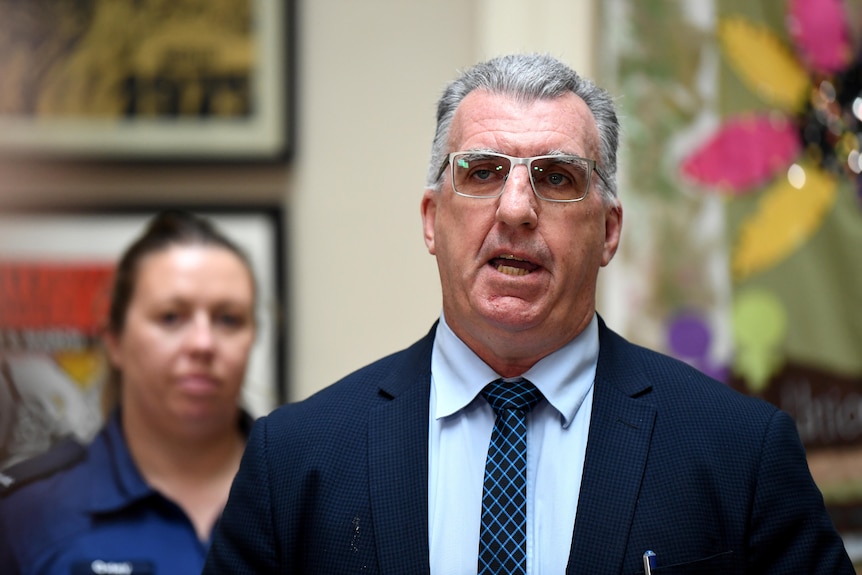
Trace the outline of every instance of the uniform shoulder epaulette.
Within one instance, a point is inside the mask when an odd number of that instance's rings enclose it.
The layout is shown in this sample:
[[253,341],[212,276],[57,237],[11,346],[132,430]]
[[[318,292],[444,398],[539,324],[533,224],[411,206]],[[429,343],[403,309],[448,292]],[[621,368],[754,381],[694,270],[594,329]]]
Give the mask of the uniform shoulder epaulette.
[[73,438],[67,438],[46,452],[15,464],[6,469],[0,471],[0,498],[7,496],[21,487],[37,480],[54,474],[73,465],[82,459],[86,452],[86,448]]

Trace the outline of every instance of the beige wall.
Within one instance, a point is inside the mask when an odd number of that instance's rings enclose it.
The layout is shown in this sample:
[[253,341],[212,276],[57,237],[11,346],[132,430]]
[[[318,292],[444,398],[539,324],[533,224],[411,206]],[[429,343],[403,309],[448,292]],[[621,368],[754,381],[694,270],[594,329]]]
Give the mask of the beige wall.
[[[461,69],[481,58],[512,50],[549,51],[581,69],[589,67],[591,2],[564,0],[448,0],[422,1],[368,0],[317,0],[302,3],[300,152],[288,195],[292,218],[293,325],[292,398],[302,397],[354,369],[405,346],[425,333],[439,313],[441,304],[435,261],[426,251],[421,234],[419,206],[434,127],[435,103],[445,84]],[[334,154],[343,162],[337,167],[331,163]]]
[[286,205],[288,291],[289,399],[300,399],[380,356],[402,348],[424,334],[440,312],[440,297],[435,263],[422,242],[419,207],[434,126],[435,100],[456,71],[482,58],[508,51],[541,51],[556,55],[586,74],[591,74],[591,45],[595,19],[591,0],[297,0],[297,150],[289,166],[246,168],[219,166],[198,167],[60,166],[0,164],[0,205],[63,205],[277,201]]

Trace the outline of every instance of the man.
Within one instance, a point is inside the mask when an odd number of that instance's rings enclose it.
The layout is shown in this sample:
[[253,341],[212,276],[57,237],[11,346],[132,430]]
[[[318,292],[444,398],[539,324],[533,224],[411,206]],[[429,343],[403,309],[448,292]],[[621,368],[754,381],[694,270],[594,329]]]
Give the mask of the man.
[[[618,123],[609,95],[549,56],[516,56],[498,58],[471,68],[448,87],[440,102],[428,182],[421,204],[425,242],[438,263],[443,295],[443,315],[423,340],[350,375],[303,402],[282,407],[256,425],[208,557],[204,574],[305,573],[469,574],[474,573],[566,573],[613,574],[656,573],[853,574],[853,569],[810,475],[793,421],[773,406],[735,392],[682,363],[628,343],[606,327],[595,311],[597,273],[615,256],[623,217],[615,186]],[[528,398],[516,407],[503,405],[502,397]]]

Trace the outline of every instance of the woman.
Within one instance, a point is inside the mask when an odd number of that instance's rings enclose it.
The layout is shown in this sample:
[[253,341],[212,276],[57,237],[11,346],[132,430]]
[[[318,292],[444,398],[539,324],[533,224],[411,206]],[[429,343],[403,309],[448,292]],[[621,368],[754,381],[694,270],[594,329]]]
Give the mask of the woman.
[[106,390],[117,404],[99,435],[85,451],[67,447],[40,458],[51,473],[0,498],[0,572],[5,574],[92,573],[198,573],[202,568],[211,532],[224,506],[243,451],[249,421],[239,407],[239,395],[255,333],[255,285],[250,264],[241,250],[206,220],[187,213],[167,212],[156,215],[140,238],[122,255],[116,272],[104,342],[114,375]]

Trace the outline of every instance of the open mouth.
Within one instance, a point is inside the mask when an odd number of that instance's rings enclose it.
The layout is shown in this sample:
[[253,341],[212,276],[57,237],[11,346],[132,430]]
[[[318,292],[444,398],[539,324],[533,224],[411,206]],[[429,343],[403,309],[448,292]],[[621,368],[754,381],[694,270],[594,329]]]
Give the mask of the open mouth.
[[526,260],[517,257],[513,255],[501,255],[494,258],[489,262],[497,271],[506,275],[515,276],[521,276],[526,275],[538,269],[538,266]]

